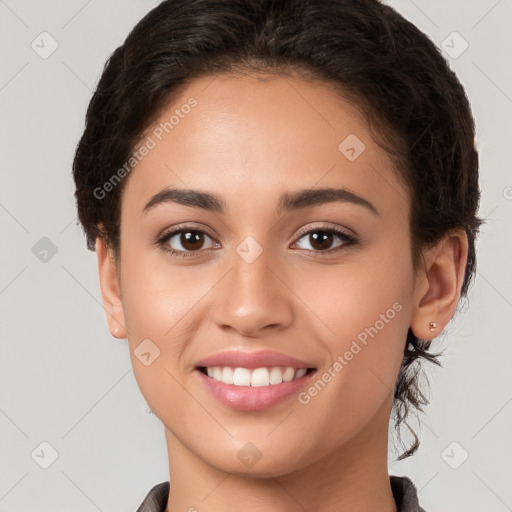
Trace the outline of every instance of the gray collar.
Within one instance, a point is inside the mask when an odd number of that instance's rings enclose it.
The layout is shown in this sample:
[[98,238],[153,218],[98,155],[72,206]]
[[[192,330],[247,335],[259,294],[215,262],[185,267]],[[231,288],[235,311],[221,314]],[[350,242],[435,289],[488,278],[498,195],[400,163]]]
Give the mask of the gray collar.
[[[419,505],[416,487],[408,477],[402,477],[391,475],[390,482],[394,498],[397,505],[398,512],[427,512]],[[168,481],[156,485],[151,489],[136,512],[163,512],[167,504],[170,486],[170,482]]]

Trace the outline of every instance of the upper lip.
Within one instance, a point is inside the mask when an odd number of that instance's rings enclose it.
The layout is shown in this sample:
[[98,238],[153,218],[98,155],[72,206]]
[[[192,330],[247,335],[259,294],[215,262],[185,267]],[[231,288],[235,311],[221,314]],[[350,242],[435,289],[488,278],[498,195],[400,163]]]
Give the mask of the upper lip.
[[288,355],[270,350],[252,351],[230,350],[211,355],[197,362],[195,367],[222,367],[227,366],[235,368],[240,367],[251,369],[266,367],[291,367],[296,369],[305,368],[314,368],[314,366],[304,361]]

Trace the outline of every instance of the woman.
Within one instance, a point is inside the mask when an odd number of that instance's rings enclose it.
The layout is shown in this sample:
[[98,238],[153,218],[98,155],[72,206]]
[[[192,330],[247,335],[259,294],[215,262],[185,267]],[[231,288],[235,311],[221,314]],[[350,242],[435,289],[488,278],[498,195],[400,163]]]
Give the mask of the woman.
[[[171,479],[152,488],[138,511],[200,510],[341,511],[421,512],[415,485],[406,477],[390,476],[387,469],[388,425],[392,413],[398,430],[411,409],[427,403],[418,384],[418,364],[424,359],[439,363],[428,347],[451,319],[475,272],[475,239],[478,229],[478,159],[474,144],[474,122],[462,86],[430,40],[395,11],[375,0],[310,0],[264,1],[166,0],[150,11],[109,59],[88,109],[85,130],[73,160],[78,212],[90,248],[97,253],[101,290],[110,330],[115,337],[128,339],[134,373],[144,398],[165,428]],[[418,438],[399,458],[411,456],[418,447]]]

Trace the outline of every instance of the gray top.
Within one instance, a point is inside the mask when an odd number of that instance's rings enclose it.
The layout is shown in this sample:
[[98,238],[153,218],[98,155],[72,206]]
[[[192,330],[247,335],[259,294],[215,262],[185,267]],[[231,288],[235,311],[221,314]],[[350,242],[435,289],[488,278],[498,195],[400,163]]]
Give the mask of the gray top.
[[[427,512],[419,505],[416,487],[408,477],[402,477],[391,475],[390,480],[392,490],[397,506],[398,512]],[[163,512],[166,508],[170,486],[170,482],[168,481],[156,485],[151,489],[142,503],[139,507],[136,512]]]

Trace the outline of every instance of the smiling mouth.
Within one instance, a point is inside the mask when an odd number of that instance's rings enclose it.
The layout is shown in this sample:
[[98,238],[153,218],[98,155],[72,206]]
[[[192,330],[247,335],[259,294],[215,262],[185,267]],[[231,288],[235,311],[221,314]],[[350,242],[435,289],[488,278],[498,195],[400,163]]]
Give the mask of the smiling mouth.
[[277,385],[299,379],[317,370],[314,368],[304,368],[282,367],[278,366],[270,367],[250,368],[223,366],[207,367],[201,366],[196,369],[215,381],[230,385],[245,387],[260,387]]

